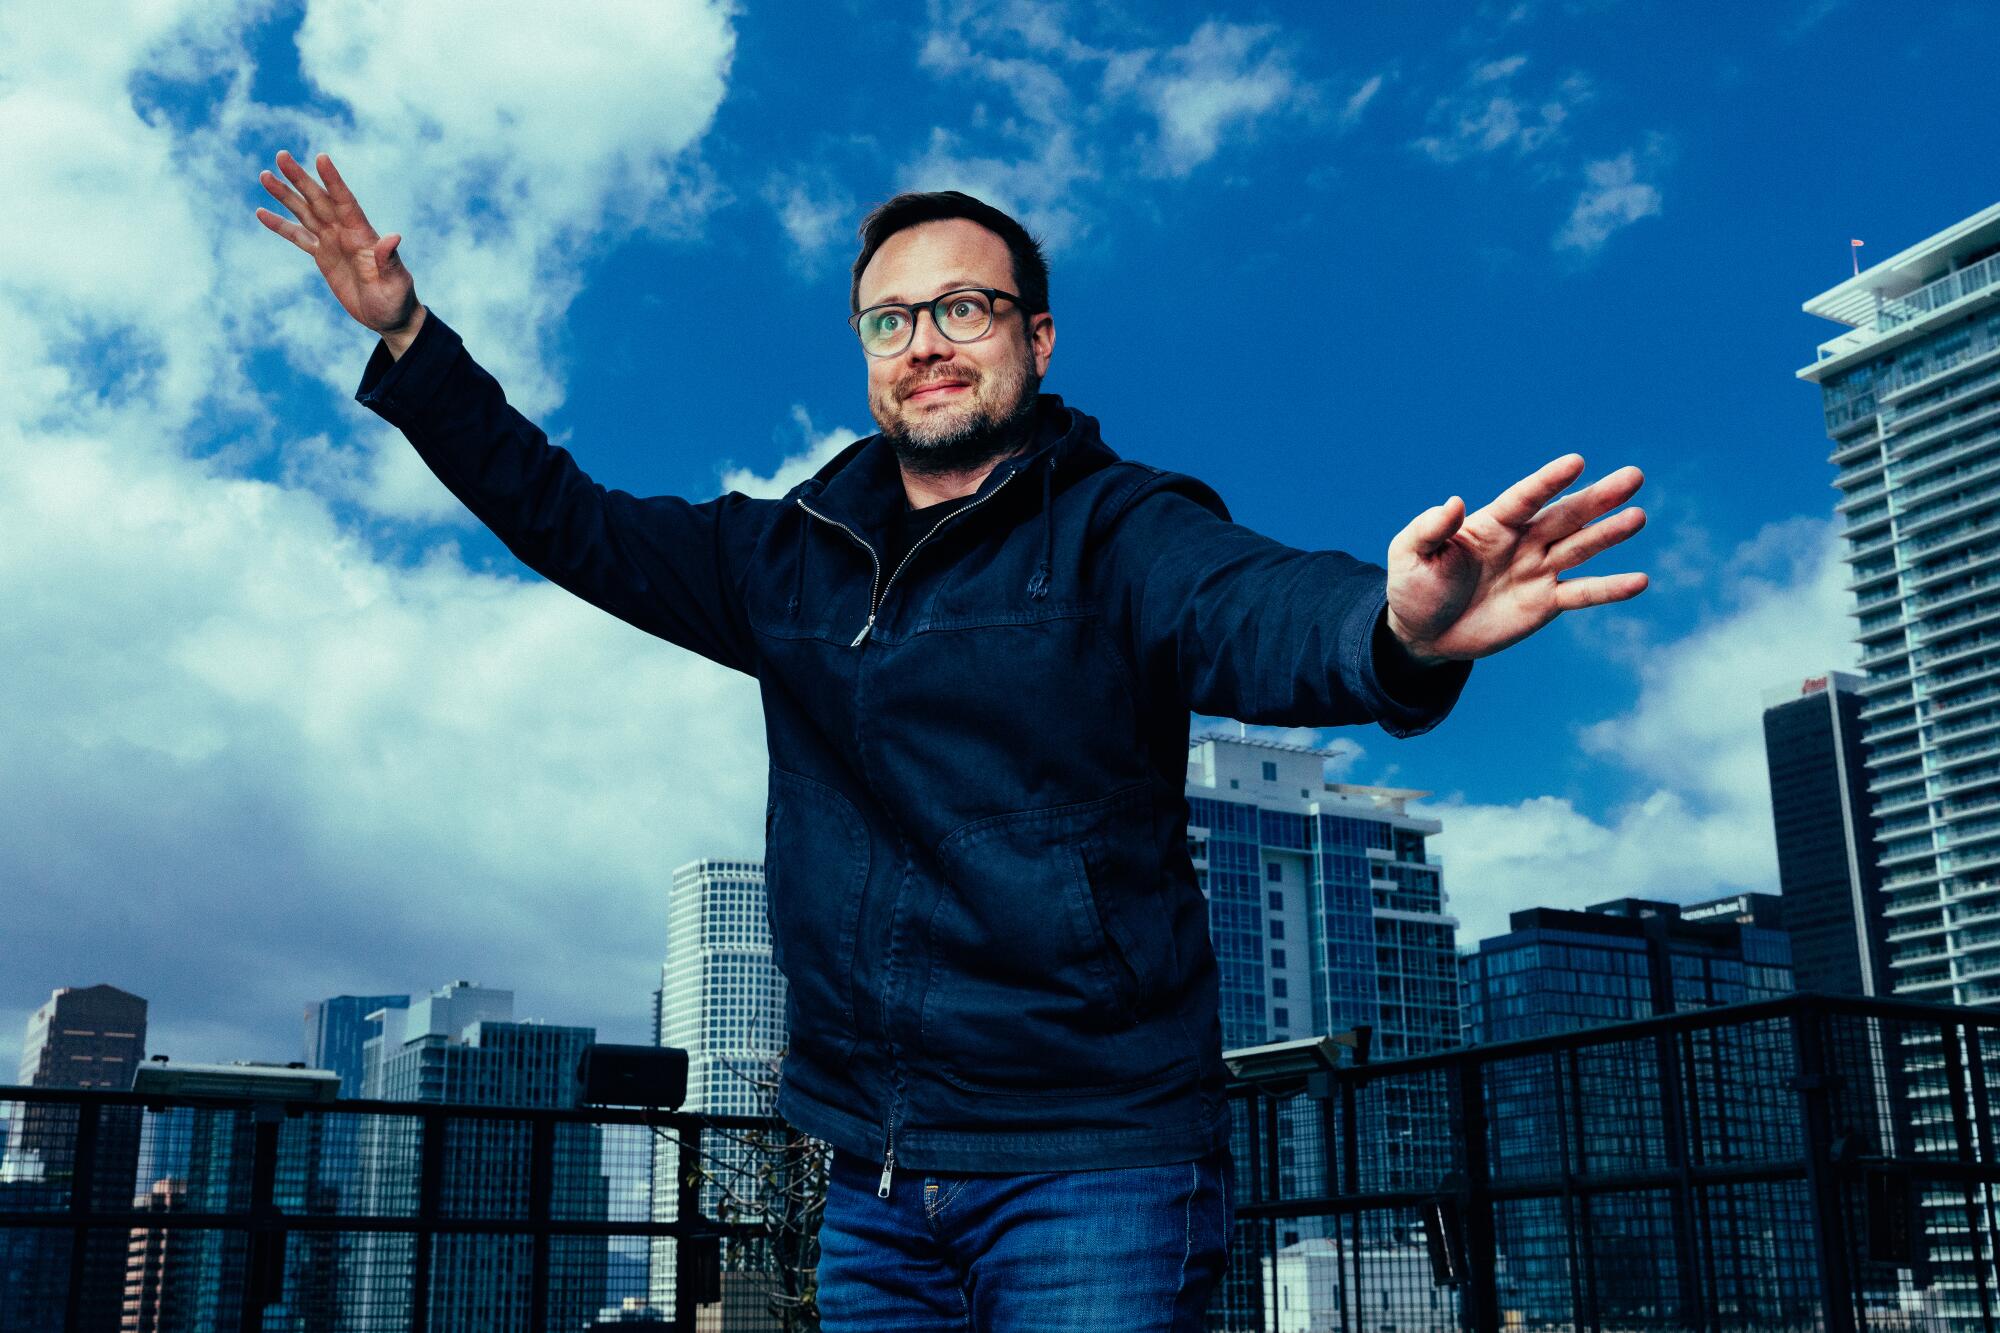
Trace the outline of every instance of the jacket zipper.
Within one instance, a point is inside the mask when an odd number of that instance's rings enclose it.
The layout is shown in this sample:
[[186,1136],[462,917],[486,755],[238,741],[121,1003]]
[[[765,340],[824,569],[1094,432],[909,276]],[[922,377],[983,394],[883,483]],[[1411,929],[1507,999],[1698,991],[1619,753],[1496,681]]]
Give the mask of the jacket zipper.
[[[870,556],[873,567],[869,616],[849,647],[861,647],[872,631],[881,603],[916,551],[949,521],[989,501],[1019,473],[1017,468],[1003,477],[987,495],[942,518],[910,547],[885,584],[881,582],[881,562],[876,549],[849,526],[813,510],[801,497],[797,499],[798,506],[808,514],[843,531]],[[877,1197],[886,1200],[890,1195],[895,1160],[894,1145],[895,1096],[892,1091],[890,1108],[885,1119],[885,1146],[883,1168],[878,1182]]]
[[891,1105],[886,1124],[886,1137],[884,1162],[878,1185],[877,1194],[878,1198],[885,1199],[889,1197],[894,1165],[893,1134],[895,1098],[892,1091]]
[[[942,518],[910,547],[885,584],[880,584],[881,562],[874,548],[848,526],[819,513],[806,504],[803,498],[796,500],[800,508],[810,515],[841,529],[870,555],[874,567],[869,614],[866,622],[849,647],[860,647],[872,632],[880,605],[895,581],[917,550],[947,523],[985,503],[1000,492],[1018,473],[1018,469],[1006,474],[987,495]],[[887,1174],[885,1170],[883,1190],[887,1188]]]

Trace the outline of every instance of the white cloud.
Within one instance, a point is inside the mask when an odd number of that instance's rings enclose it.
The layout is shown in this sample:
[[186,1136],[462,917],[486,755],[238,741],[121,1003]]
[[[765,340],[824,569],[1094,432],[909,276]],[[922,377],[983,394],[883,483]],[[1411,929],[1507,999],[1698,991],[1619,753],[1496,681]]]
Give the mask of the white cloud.
[[[918,54],[919,67],[965,93],[969,109],[952,127],[935,126],[923,151],[899,173],[908,188],[958,188],[1033,218],[1029,225],[1058,249],[1088,232],[1091,206],[1082,188],[1143,176],[1184,177],[1214,160],[1231,144],[1250,141],[1263,121],[1310,106],[1315,93],[1298,75],[1276,28],[1208,21],[1171,47],[1090,42],[1073,35],[1075,16],[1059,4],[960,0],[935,6]],[[998,99],[998,114],[977,97],[983,92]]]
[[1556,249],[1593,252],[1602,246],[1614,232],[1661,211],[1661,196],[1657,186],[1639,179],[1639,168],[1633,152],[1629,150],[1613,158],[1590,162],[1583,168],[1587,184],[1579,194],[1567,221],[1551,242]]
[[804,172],[792,176],[774,176],[766,185],[762,198],[776,213],[791,245],[795,265],[808,270],[817,267],[840,241],[847,240],[858,220],[854,196],[821,172]]
[[1473,66],[1460,89],[1435,101],[1427,118],[1437,129],[1414,140],[1412,146],[1435,161],[1448,164],[1509,149],[1517,156],[1526,156],[1557,143],[1573,109],[1593,97],[1591,86],[1582,75],[1571,73],[1537,98],[1514,91],[1513,78],[1529,64],[1528,57],[1519,54]]
[[1132,53],[1106,71],[1104,91],[1136,96],[1155,116],[1159,130],[1150,154],[1150,168],[1162,174],[1183,177],[1216,156],[1226,133],[1246,134],[1258,118],[1296,103],[1304,93],[1284,52],[1274,45],[1275,28],[1245,25],[1204,22],[1185,43],[1157,55]]
[[[638,1037],[658,962],[660,889],[673,865],[699,854],[757,855],[763,743],[752,682],[639,633],[538,580],[472,571],[449,544],[412,566],[378,555],[331,502],[363,505],[370,520],[456,511],[407,445],[349,399],[372,340],[336,307],[309,259],[256,222],[257,172],[277,149],[332,153],[380,230],[401,232],[421,297],[441,310],[531,417],[559,405],[564,384],[548,349],[593,248],[692,225],[718,196],[693,154],[722,96],[734,44],[725,4],[606,4],[495,23],[480,5],[382,6],[312,0],[298,34],[301,71],[318,93],[309,110],[257,103],[243,32],[274,5],[144,5],[105,25],[42,5],[0,7],[10,77],[0,88],[0,229],[39,242],[0,247],[0,600],[0,648],[11,686],[0,694],[0,971],[14,987],[0,1005],[30,1009],[55,985],[112,981],[153,999],[154,1046],[187,1058],[292,1057],[300,1004],[328,993],[423,987],[463,974],[516,985],[532,1010]],[[329,396],[279,402],[249,375],[255,354],[273,352]],[[133,102],[133,75],[214,80],[221,91],[170,88],[160,105]],[[245,478],[275,458],[275,483]]]
[[1076,205],[1076,185],[1097,178],[1098,169],[1078,152],[1073,136],[1066,130],[1052,131],[1041,140],[1038,148],[1028,156],[982,155],[969,150],[962,136],[941,127],[934,128],[925,151],[905,166],[900,173],[900,188],[912,190],[954,189],[966,192],[1013,215],[1046,244],[1057,250],[1078,240],[1089,230],[1086,213]]
[[861,437],[856,432],[844,427],[835,427],[823,432],[817,430],[805,408],[796,404],[791,412],[805,444],[804,450],[786,457],[771,476],[762,476],[752,470],[724,465],[721,484],[724,492],[739,491],[748,496],[763,498],[780,498],[793,487],[810,477],[842,450]]
[[1368,78],[1345,100],[1340,117],[1342,127],[1350,127],[1359,123],[1367,108],[1379,93],[1385,82],[1385,75],[1377,74]]
[[[1582,727],[1577,740],[1583,751],[1638,777],[1647,793],[1597,821],[1560,796],[1541,796],[1507,806],[1483,805],[1458,794],[1411,807],[1444,823],[1433,845],[1445,860],[1445,879],[1462,946],[1505,931],[1508,912],[1531,906],[1578,907],[1626,895],[1686,902],[1744,889],[1776,892],[1776,866],[1761,722],[1762,691],[1832,669],[1854,670],[1851,606],[1835,525],[1819,519],[1798,518],[1771,524],[1730,554],[1723,606],[1708,621],[1676,641],[1652,643],[1630,618],[1601,628],[1640,677],[1640,696],[1629,712]],[[1617,616],[1614,607],[1581,612],[1590,617]]]

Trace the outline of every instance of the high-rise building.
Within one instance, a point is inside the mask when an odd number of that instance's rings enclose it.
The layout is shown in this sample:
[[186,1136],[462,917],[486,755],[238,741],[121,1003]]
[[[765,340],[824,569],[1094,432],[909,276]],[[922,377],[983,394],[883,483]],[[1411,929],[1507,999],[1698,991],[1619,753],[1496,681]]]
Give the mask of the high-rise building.
[[382,1021],[377,1012],[408,1009],[409,995],[356,996],[342,995],[307,1004],[304,1013],[304,1063],[308,1068],[328,1070],[340,1075],[340,1098],[357,1098],[361,1093],[364,1070],[363,1052],[366,1040],[381,1035]]
[[1604,1024],[1781,995],[1794,989],[1782,900],[1773,894],[1746,893],[1686,906],[1645,899],[1615,899],[1580,910],[1531,907],[1510,913],[1508,933],[1486,939],[1462,958],[1466,1044],[1480,1044],[1559,1033]]
[[[1893,994],[1975,1006],[2000,999],[2000,735],[2000,203],[1995,203],[1807,300],[1802,309],[1849,327],[1822,345],[1797,377],[1820,386],[1835,475],[1865,680],[1858,686]],[[1965,1109],[1948,1107],[1937,1036],[1912,1029],[1886,1057],[1911,1075],[1905,1093],[1915,1100],[1896,1117],[1918,1152],[1954,1153],[1952,1126]],[[1963,1231],[1967,1201],[1941,1189],[1926,1194],[1924,1227],[1938,1255],[1978,1252]],[[1952,1321],[1977,1319],[1973,1270],[1953,1257],[1938,1274],[1950,1291],[1939,1311]],[[1993,1206],[1982,1186],[1978,1209]]]
[[[1207,903],[1210,934],[1218,966],[1223,1048],[1228,1049],[1370,1027],[1373,1057],[1417,1056],[1458,1044],[1460,1027],[1454,919],[1446,910],[1440,862],[1426,851],[1426,839],[1442,830],[1439,821],[1411,815],[1406,803],[1428,792],[1325,781],[1325,751],[1227,734],[1202,736],[1190,745],[1186,785],[1189,855]],[[1404,1083],[1362,1100],[1357,1128],[1367,1186],[1385,1189],[1435,1187],[1437,1164],[1449,1156],[1449,1108],[1431,1090]],[[1304,1105],[1296,1100],[1279,1105],[1281,1187],[1289,1198],[1318,1194],[1323,1157]],[[1238,1250],[1214,1307],[1226,1326],[1262,1327],[1274,1300],[1254,1256]],[[1329,1234],[1325,1218],[1283,1223],[1272,1238],[1290,1273],[1289,1249]],[[1363,1239],[1377,1257],[1403,1252],[1409,1239],[1380,1217],[1380,1231]],[[1247,1142],[1236,1143],[1238,1160],[1249,1160]]]
[[148,1003],[142,998],[106,984],[56,990],[28,1021],[17,1082],[38,1087],[130,1089],[134,1070],[144,1057]]
[[[579,1105],[578,1061],[595,1039],[594,1029],[513,1020],[513,993],[461,980],[411,1002],[406,1010],[378,1009],[382,1032],[364,1042],[364,1098],[520,1108],[567,1108]],[[443,1234],[433,1240],[427,1326],[434,1333],[479,1333],[502,1327],[582,1328],[605,1303],[606,1246],[600,1239],[570,1238],[551,1276],[547,1310],[528,1310],[530,1253],[524,1237]],[[530,1123],[497,1118],[456,1122],[447,1139],[442,1172],[455,1215],[500,1218],[528,1216]],[[360,1211],[408,1205],[403,1192],[417,1176],[418,1140],[390,1117],[370,1117],[360,1134]],[[607,1217],[608,1189],[600,1172],[601,1130],[588,1126],[561,1141],[564,1216],[588,1219]],[[341,1253],[356,1288],[405,1268],[402,1238],[364,1234]]]
[[[147,1001],[110,985],[59,988],[28,1020],[18,1078],[20,1084],[47,1088],[128,1090],[145,1053]],[[30,1178],[67,1193],[72,1181],[78,1128],[72,1108],[29,1102],[14,1122],[9,1142],[0,1146],[0,1176],[24,1181]],[[138,1107],[97,1107],[92,1192],[102,1206],[124,1206],[133,1197],[141,1139],[141,1113]],[[83,1304],[75,1327],[79,1333],[118,1329],[120,1323],[125,1258],[123,1237],[94,1234],[86,1248]]]
[[1836,475],[1865,681],[1858,686],[1875,817],[1895,993],[1969,1005],[2000,997],[2000,934],[1984,924],[2000,908],[2000,694],[2000,333],[2000,204],[1995,204],[1806,301],[1804,310],[1852,327],[1819,347],[1815,361],[1797,374],[1821,388]]
[[[128,1245],[121,1333],[170,1333],[162,1321],[165,1274],[189,1235],[170,1228],[141,1226],[132,1229]],[[185,1183],[177,1178],[165,1178],[155,1181],[135,1205],[148,1213],[171,1213],[185,1210]]]
[[[762,863],[700,859],[675,869],[668,891],[665,959],[655,1005],[657,1044],[686,1050],[689,1058],[686,1109],[711,1114],[773,1116],[777,1074],[786,1039],[787,986],[773,959]],[[757,1150],[743,1143],[711,1142],[702,1159],[708,1179],[700,1197],[704,1215],[712,1216],[726,1193],[751,1200],[759,1193],[752,1158]],[[653,1217],[661,1222],[675,1219],[677,1146],[665,1137],[655,1145]],[[652,1247],[647,1300],[655,1309],[674,1309],[674,1242],[662,1239]]]
[[1765,691],[1763,720],[1780,882],[1797,989],[1846,994],[1887,995],[1890,991],[1874,818],[1868,794],[1862,737],[1860,676],[1831,671]]
[[[1462,959],[1468,1045],[1521,1039],[1782,995],[1793,989],[1782,899],[1771,894],[1741,893],[1687,906],[1639,898],[1614,899],[1582,910],[1531,908],[1510,913],[1510,931],[1485,940]],[[1761,1194],[1715,1191],[1706,1218],[1715,1257],[1707,1293],[1734,1327],[1779,1327],[1807,1318],[1818,1300],[1810,1241]],[[1655,1311],[1663,1254],[1694,1254],[1697,1222],[1674,1211],[1663,1226],[1657,1198],[1607,1195],[1593,1199],[1588,1221],[1595,1251],[1600,1318],[1639,1318]],[[1679,1151],[1678,1095],[1647,1054],[1614,1047],[1580,1056],[1581,1077],[1620,1096],[1620,1114],[1591,1121],[1576,1159],[1602,1171],[1641,1167],[1653,1151]],[[1496,1293],[1509,1319],[1548,1326],[1574,1317],[1569,1227],[1555,1214],[1525,1209],[1499,1239]],[[1551,1063],[1522,1060],[1495,1070],[1507,1113],[1493,1122],[1492,1160],[1562,1169],[1559,1151],[1579,1125]],[[1794,1114],[1787,1083],[1775,1079],[1723,1081],[1699,1131],[1718,1135],[1705,1159],[1725,1160],[1742,1148],[1746,1125],[1771,1123]],[[1760,1069],[1783,1068],[1780,1033],[1747,1033],[1749,1043],[1767,1042],[1770,1050],[1730,1053]],[[1681,1309],[1699,1308],[1691,1289],[1683,1285]]]

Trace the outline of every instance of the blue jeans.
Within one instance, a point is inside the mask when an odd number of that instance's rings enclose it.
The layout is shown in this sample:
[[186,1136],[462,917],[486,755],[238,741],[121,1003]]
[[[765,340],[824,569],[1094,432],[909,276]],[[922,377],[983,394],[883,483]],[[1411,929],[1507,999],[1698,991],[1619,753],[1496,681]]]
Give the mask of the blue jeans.
[[1007,1175],[898,1171],[887,1200],[876,1197],[881,1165],[837,1150],[833,1155],[820,1234],[818,1297],[823,1333],[940,1333],[945,1330],[985,1333],[1101,1333],[1108,1328],[1143,1333],[1192,1333],[1203,1328],[1208,1301],[1224,1270],[1233,1219],[1233,1166],[1228,1153],[1162,1166]]

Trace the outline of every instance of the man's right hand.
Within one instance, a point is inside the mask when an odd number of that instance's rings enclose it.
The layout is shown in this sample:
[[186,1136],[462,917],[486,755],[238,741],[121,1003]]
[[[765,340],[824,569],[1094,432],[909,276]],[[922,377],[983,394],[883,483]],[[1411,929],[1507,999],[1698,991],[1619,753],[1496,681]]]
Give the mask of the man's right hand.
[[401,234],[378,236],[327,154],[319,153],[316,164],[325,181],[324,187],[285,150],[277,152],[276,163],[294,188],[289,188],[268,170],[259,173],[260,183],[298,219],[294,223],[260,207],[255,214],[265,226],[313,256],[326,283],[347,313],[364,326],[380,334],[398,357],[408,348],[422,322],[423,308],[415,296],[412,277],[396,253]]

